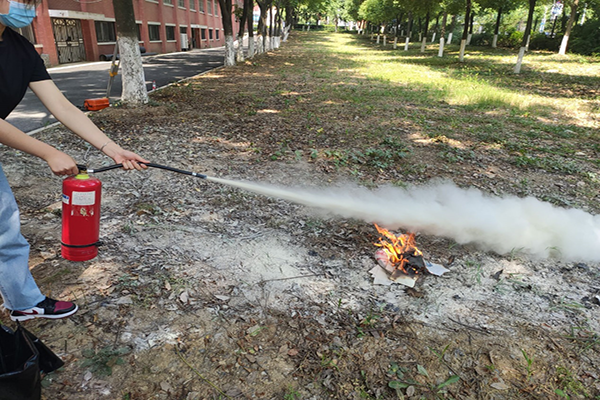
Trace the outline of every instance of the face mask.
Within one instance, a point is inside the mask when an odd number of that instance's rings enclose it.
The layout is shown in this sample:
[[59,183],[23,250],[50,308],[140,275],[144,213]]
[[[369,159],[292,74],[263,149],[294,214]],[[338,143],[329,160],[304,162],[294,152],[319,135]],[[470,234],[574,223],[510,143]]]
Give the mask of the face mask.
[[10,4],[8,14],[0,14],[0,23],[6,26],[16,29],[26,27],[32,23],[33,19],[36,15],[36,10],[34,6],[25,4],[15,1],[9,1]]

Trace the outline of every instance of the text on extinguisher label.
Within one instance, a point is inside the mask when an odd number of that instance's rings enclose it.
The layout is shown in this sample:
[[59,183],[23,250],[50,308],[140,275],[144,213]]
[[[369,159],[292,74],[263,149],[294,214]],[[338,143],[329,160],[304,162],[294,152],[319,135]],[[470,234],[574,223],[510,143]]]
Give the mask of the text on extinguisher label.
[[74,191],[73,193],[72,191],[72,205],[87,206],[94,205],[95,203],[95,197],[96,192],[95,191],[87,192],[78,192]]

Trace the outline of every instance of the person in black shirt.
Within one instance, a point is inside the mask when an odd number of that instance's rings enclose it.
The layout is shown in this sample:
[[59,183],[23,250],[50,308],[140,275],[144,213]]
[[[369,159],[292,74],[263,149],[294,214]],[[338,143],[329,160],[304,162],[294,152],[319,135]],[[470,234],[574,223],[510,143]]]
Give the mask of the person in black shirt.
[[[50,112],[69,129],[118,163],[122,163],[124,169],[142,169],[146,167],[138,163],[147,161],[135,153],[125,150],[111,140],[83,113],[66,99],[50,78],[41,58],[31,43],[10,28],[21,28],[30,24],[35,16],[35,0],[0,0],[0,143],[43,159],[48,165],[53,173],[60,176],[78,174],[78,169],[74,160],[68,155],[45,143],[29,136],[4,120],[23,98],[28,86]],[[29,246],[21,234],[18,208],[7,180],[0,165],[0,293],[4,301],[4,307],[10,311],[11,320],[22,321],[34,318],[48,318],[52,319],[68,317],[77,311],[77,305],[68,301],[57,301],[43,295],[34,280],[28,268]]]

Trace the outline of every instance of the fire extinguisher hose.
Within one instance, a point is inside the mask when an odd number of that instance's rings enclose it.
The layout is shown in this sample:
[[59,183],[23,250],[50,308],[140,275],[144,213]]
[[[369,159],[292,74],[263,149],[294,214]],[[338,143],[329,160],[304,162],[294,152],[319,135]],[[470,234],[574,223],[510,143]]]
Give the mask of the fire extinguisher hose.
[[[162,165],[154,163],[145,163],[139,162],[140,165],[144,165],[149,167],[166,170],[173,172],[179,173],[196,177],[203,179],[207,179],[206,175],[180,169],[172,167]],[[92,173],[96,173],[103,172],[114,169],[122,168],[124,166],[121,164],[116,164],[108,166],[95,169],[88,169],[87,166],[78,164],[78,168],[83,172]]]

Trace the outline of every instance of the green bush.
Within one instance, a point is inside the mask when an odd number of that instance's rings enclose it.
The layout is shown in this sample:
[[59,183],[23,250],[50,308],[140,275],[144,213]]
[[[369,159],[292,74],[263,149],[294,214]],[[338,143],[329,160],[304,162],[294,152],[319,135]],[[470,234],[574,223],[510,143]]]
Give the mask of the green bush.
[[595,55],[600,56],[600,20],[590,20],[581,25],[583,26],[578,25],[574,27],[569,40],[568,50],[571,52],[584,55]]
[[470,44],[474,46],[491,46],[493,39],[493,33],[484,32],[480,34],[473,34]]
[[523,37],[524,33],[520,31],[514,30],[511,32],[509,32],[509,34],[501,39],[499,35],[498,44],[498,45],[504,47],[517,48],[521,46],[523,39]]
[[562,40],[562,36],[557,36],[552,38],[543,33],[539,33],[533,35],[530,41],[529,49],[534,50],[546,50],[554,52],[558,51]]

